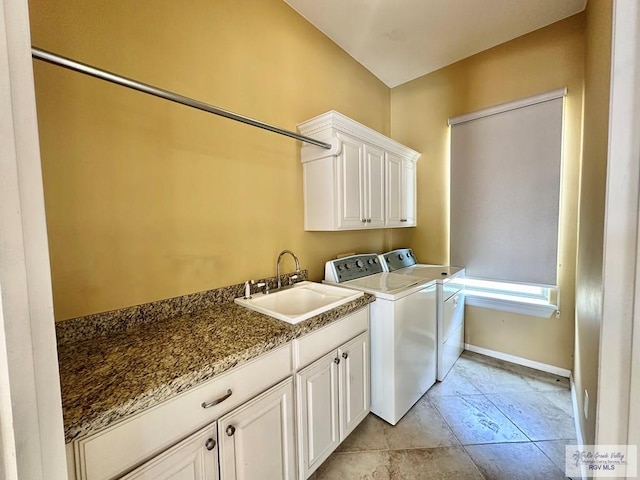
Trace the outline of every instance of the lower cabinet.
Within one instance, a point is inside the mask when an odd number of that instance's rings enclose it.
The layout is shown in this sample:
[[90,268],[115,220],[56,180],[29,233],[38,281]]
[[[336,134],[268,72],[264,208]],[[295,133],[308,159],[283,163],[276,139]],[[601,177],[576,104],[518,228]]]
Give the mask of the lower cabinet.
[[241,479],[273,479],[296,480],[296,453],[294,431],[293,380],[290,378],[218,420],[220,445],[220,475],[222,480]]
[[308,478],[362,420],[368,414],[370,407],[368,332],[365,332],[325,355],[297,373],[296,378],[298,394],[298,429],[301,464],[299,467],[301,480]]
[[73,441],[69,480],[302,480],[308,478],[364,418],[370,410],[369,308],[363,308],[293,341],[166,402],[93,434]]
[[296,465],[294,429],[293,380],[289,378],[227,414],[217,421],[189,437],[126,475],[122,480],[202,480],[273,479],[294,480],[296,476]]
[[211,480],[218,479],[218,461],[217,428],[215,422],[148,462],[122,478],[122,480]]

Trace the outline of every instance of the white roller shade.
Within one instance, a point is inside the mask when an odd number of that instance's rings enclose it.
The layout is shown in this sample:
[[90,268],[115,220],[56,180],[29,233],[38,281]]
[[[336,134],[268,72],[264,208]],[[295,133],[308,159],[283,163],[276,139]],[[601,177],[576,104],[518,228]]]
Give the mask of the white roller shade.
[[563,118],[563,96],[567,91],[563,89],[451,119],[451,264],[466,267],[468,276],[493,280],[552,285],[556,285]]

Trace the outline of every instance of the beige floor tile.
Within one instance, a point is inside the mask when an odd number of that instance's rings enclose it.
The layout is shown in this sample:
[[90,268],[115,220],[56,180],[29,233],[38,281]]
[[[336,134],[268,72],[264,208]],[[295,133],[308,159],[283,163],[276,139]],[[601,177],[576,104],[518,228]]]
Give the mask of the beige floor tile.
[[443,418],[425,395],[405,416],[395,427],[389,427],[386,433],[389,449],[424,448],[430,448],[448,446],[459,445],[459,442],[451,429]]
[[528,437],[534,441],[572,438],[575,434],[575,425],[572,417],[541,394],[521,393],[503,393],[501,394],[487,395],[488,399]]
[[382,451],[374,451],[370,452],[334,453],[327,461],[323,463],[315,473],[315,480],[391,480],[390,463],[390,452]]
[[337,449],[338,452],[370,451],[381,450],[388,450],[389,446],[386,438],[385,431],[389,428],[388,424],[373,414],[369,414],[360,424],[345,440]]
[[564,440],[559,440],[535,442],[535,445],[557,466],[564,471],[565,469],[565,447],[568,445],[576,445],[576,450],[578,450],[575,439],[566,439]]
[[494,444],[468,446],[464,447],[485,478],[493,480],[558,480],[566,478],[563,472],[532,443],[522,443]]
[[529,440],[510,420],[487,399],[482,395],[471,395],[469,396],[453,396],[432,398],[431,400],[441,414],[445,419],[462,445],[490,443],[520,442]]
[[553,404],[565,412],[565,413],[573,418],[573,405],[570,390],[563,390],[565,391],[551,392],[543,392],[542,395],[546,398],[550,400]]
[[413,480],[424,479],[551,480],[564,478],[564,443],[574,441],[573,407],[566,379],[466,351],[454,366],[444,382],[435,385],[407,414],[394,428],[371,413],[311,478],[311,480]]
[[432,448],[436,447],[458,445],[459,443],[456,437],[445,421],[428,399],[424,396],[394,427],[372,414],[368,415],[365,419],[338,448],[338,452],[346,452],[380,450],[394,450],[416,448]]
[[472,395],[481,393],[473,384],[469,378],[463,375],[454,366],[443,382],[438,382],[428,390],[427,395],[430,398],[439,396],[458,395]]
[[362,452],[334,454],[327,462],[320,467],[314,480],[454,480],[482,480],[483,477],[462,447],[446,447],[442,448],[403,450],[384,452]]
[[484,393],[490,393],[510,391],[561,391],[569,389],[569,380],[566,378],[486,356],[472,352],[465,351],[456,364],[468,370],[467,374],[475,385]]

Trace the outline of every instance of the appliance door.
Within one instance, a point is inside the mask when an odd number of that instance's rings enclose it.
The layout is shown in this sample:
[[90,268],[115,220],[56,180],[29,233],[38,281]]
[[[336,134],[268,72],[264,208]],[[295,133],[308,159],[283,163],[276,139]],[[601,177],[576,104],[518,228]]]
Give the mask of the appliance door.
[[394,426],[436,381],[436,287],[433,285],[394,301],[386,300],[378,298],[371,306],[371,411]]
[[451,295],[444,301],[439,329],[440,348],[438,354],[438,380],[442,382],[464,349],[464,314],[465,294],[463,289]]

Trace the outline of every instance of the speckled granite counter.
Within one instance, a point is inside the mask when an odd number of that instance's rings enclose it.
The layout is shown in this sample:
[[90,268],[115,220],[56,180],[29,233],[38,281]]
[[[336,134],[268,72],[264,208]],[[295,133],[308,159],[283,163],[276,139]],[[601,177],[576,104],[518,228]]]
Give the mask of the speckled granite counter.
[[366,294],[354,301],[295,325],[291,325],[231,303],[224,303],[176,317],[153,322],[140,322],[125,330],[74,341],[59,342],[58,350],[66,441],[97,431],[125,417],[149,408],[214,376],[362,308],[374,300],[373,296]]

